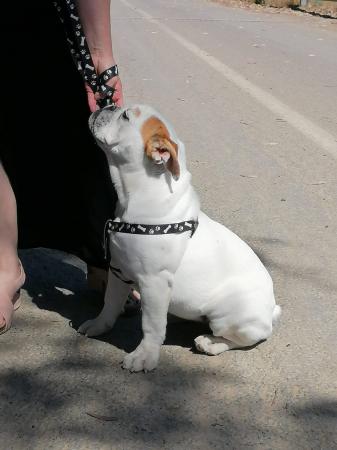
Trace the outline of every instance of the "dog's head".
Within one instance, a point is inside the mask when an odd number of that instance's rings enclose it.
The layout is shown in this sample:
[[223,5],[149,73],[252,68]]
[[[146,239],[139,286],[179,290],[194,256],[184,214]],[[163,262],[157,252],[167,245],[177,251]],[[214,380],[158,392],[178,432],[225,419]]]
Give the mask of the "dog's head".
[[172,174],[173,178],[177,180],[180,174],[179,153],[179,142],[175,135],[171,127],[153,108],[143,105],[137,105],[130,108],[105,108],[94,113],[90,116],[89,125],[91,131],[99,145],[107,154],[116,166],[124,164],[129,164],[138,166],[142,164],[149,170],[158,173],[155,169],[160,165]]

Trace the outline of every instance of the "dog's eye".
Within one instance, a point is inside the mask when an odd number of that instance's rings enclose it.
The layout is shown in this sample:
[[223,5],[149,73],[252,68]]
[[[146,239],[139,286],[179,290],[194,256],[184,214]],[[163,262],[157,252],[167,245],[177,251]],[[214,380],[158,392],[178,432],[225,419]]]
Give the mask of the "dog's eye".
[[127,110],[126,110],[122,113],[121,117],[122,115],[123,119],[130,121],[129,120],[129,116],[128,118]]

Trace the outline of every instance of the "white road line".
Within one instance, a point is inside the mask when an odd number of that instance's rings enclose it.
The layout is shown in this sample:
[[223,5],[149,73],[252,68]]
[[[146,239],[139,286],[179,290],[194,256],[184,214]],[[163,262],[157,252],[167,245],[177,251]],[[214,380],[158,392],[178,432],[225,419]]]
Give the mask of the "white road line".
[[247,93],[263,106],[279,117],[283,118],[286,122],[327,152],[337,159],[337,138],[332,135],[301,114],[294,110],[274,96],[254,84],[216,58],[210,55],[205,51],[165,25],[140,8],[134,6],[126,0],[120,0],[123,4],[136,12],[142,17],[151,23],[154,24],[182,46],[211,67],[243,91]]

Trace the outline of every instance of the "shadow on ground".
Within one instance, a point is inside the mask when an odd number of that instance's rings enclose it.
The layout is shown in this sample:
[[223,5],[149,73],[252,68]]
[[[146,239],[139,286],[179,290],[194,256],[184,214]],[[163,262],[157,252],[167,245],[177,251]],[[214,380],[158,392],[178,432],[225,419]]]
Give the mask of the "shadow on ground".
[[337,414],[336,403],[322,400],[297,405],[295,398],[291,404],[275,405],[259,395],[247,382],[231,365],[217,369],[200,361],[195,365],[190,365],[163,355],[160,367],[154,372],[146,374],[132,374],[122,370],[107,351],[102,352],[81,343],[85,340],[60,336],[54,344],[56,349],[52,356],[48,355],[37,365],[30,365],[28,360],[26,368],[9,368],[0,370],[0,434],[1,442],[12,443],[5,449],[25,450],[73,448],[80,449],[191,449],[195,450],[216,449],[240,450],[247,448],[299,449],[334,448],[337,439],[335,425]]
[[[203,397],[202,386],[216,378],[212,370],[191,370],[166,364],[165,372],[159,371],[149,374],[130,375],[119,368],[114,370],[99,358],[91,357],[86,360],[75,356],[69,365],[65,358],[42,365],[35,369],[14,371],[0,375],[1,393],[0,391],[1,404],[6,407],[6,417],[0,418],[3,423],[2,441],[10,436],[16,448],[36,449],[41,441],[46,443],[46,448],[103,448],[89,445],[93,441],[112,446],[107,448],[208,448],[205,442],[212,443],[212,448],[227,448],[226,441],[231,443],[229,448],[244,448],[243,435],[239,432],[242,424],[233,417],[226,404],[220,405],[218,417],[210,416],[207,411],[210,405],[201,405],[199,399]],[[239,380],[228,373],[223,381],[228,386],[238,384]],[[63,442],[68,445],[57,447],[55,442]],[[63,344],[70,346],[69,340]],[[86,445],[81,445],[82,439]]]
[[[22,252],[21,258],[27,274],[27,282],[24,286],[32,300],[40,309],[56,312],[68,320],[70,325],[76,330],[81,323],[88,319],[96,317],[103,305],[103,297],[96,292],[88,290],[86,283],[85,267],[80,261],[73,257],[62,253],[43,249]],[[107,342],[127,352],[134,350],[142,338],[141,323],[141,315],[137,314],[132,316],[122,315],[116,323],[112,331],[95,339]],[[179,319],[169,315],[165,344],[191,348],[195,337],[199,335],[210,331],[207,325]]]
[[[121,369],[119,363],[124,355],[121,350],[133,350],[140,338],[140,316],[121,318],[113,331],[99,341],[86,339],[77,335],[58,320],[49,334],[46,318],[40,315],[21,317],[21,332],[12,334],[4,349],[0,377],[0,441],[6,449],[29,450],[72,448],[81,449],[189,449],[193,450],[263,448],[284,449],[335,448],[337,440],[335,426],[337,414],[336,403],[317,398],[306,404],[304,397],[286,396],[286,390],[275,403],[274,390],[284,385],[282,374],[257,372],[246,367],[247,359],[242,352],[233,352],[225,357],[211,358],[168,347],[163,351],[159,368],[152,373],[131,374]],[[87,290],[83,265],[67,256],[44,250],[33,250],[21,254],[28,277],[26,288],[33,301],[39,308],[57,313],[75,323],[97,315],[103,300]],[[191,347],[194,337],[204,331],[204,325],[178,321],[169,323],[167,344]],[[269,353],[263,352],[264,364],[268,366]]]

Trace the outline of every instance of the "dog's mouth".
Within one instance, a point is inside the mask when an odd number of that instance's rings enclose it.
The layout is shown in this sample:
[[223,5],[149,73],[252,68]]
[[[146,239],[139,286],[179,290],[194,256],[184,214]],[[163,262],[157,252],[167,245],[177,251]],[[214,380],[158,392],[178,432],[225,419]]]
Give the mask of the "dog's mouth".
[[96,137],[97,137],[97,132],[101,127],[106,125],[111,122],[112,118],[116,111],[120,110],[121,109],[115,106],[109,106],[102,109],[96,111],[91,114],[89,118],[89,128],[92,134]]

